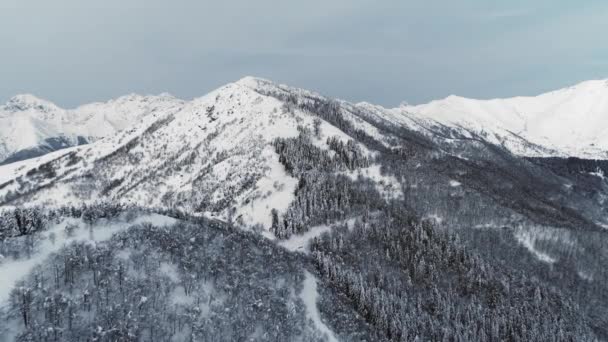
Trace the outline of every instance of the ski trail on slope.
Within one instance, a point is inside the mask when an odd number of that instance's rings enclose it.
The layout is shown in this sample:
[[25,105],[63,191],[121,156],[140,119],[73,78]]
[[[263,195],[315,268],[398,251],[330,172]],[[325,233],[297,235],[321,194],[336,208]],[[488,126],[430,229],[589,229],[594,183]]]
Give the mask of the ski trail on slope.
[[317,300],[318,296],[317,285],[317,281],[315,277],[307,271],[305,271],[305,278],[303,284],[304,285],[300,296],[304,303],[306,308],[307,317],[312,320],[316,328],[326,336],[329,342],[339,342],[332,330],[327,327],[321,320],[320,313],[317,307]]

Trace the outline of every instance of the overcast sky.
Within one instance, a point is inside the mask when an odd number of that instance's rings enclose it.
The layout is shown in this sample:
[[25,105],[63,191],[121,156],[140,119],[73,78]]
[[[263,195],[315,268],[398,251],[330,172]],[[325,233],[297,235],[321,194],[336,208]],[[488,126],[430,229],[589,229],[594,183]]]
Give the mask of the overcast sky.
[[107,99],[133,92],[147,94],[167,92],[186,99],[201,96],[215,88],[249,74],[318,91],[326,95],[354,101],[366,101],[396,107],[400,102],[419,103],[453,94],[477,98],[504,97],[522,94],[535,94],[563,87],[588,79],[608,78],[608,1],[528,0],[524,1],[446,0],[308,0],[304,1],[204,0],[0,0],[0,103],[19,93],[31,93],[66,107]]

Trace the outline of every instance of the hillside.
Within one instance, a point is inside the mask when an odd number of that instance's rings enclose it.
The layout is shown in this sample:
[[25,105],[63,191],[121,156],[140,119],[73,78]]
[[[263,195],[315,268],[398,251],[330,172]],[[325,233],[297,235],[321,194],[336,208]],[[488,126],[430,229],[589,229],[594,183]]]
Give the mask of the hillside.
[[[3,298],[9,298],[0,321],[14,322],[0,331],[0,336],[16,336],[22,341],[48,338],[114,340],[129,336],[145,339],[277,340],[335,341],[494,340],[531,341],[554,335],[557,340],[603,340],[608,339],[606,262],[608,258],[606,165],[603,161],[522,156],[473,129],[452,126],[413,114],[363,103],[354,104],[248,76],[193,100],[143,115],[140,122],[106,138],[0,167],[0,255],[6,256],[2,271],[33,258],[41,265],[3,287]],[[65,231],[69,221],[77,232],[88,228],[93,232],[121,227],[100,239],[75,239]],[[517,136],[513,144],[540,152],[548,149]],[[58,237],[69,243],[46,251]],[[62,295],[49,305],[53,293]],[[154,288],[168,295],[155,296]],[[50,313],[44,307],[59,308]]]

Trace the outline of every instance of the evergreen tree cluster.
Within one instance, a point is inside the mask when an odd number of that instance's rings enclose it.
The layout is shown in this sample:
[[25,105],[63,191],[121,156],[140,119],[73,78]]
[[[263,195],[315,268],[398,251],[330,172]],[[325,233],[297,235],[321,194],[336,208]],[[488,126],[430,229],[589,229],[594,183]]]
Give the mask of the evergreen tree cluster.
[[13,237],[28,235],[45,229],[46,223],[46,216],[37,208],[15,208],[17,209],[0,211],[0,241]]
[[[169,227],[158,227],[147,223],[134,226],[103,243],[72,243],[53,255],[18,284],[12,292],[6,313],[0,312],[0,338],[11,324],[9,331],[18,331],[14,341],[268,341],[283,341],[300,340],[320,342],[325,340],[307,316],[306,308],[296,291],[300,291],[304,277],[303,268],[309,263],[301,257],[288,252],[259,236],[222,223],[181,215],[184,221]],[[336,303],[342,311],[333,321],[341,328],[336,329],[345,340],[370,340],[365,321],[359,318],[338,298]],[[106,219],[87,224],[94,230],[103,230]]]
[[21,207],[10,209],[0,211],[0,241],[15,237],[30,235],[46,230],[50,224],[64,217],[81,218],[86,222],[92,223],[102,218],[110,219],[118,216],[123,213],[131,210],[144,211],[150,211],[152,210],[132,207],[124,204],[103,202],[98,202],[91,204],[84,204],[80,206],[65,206],[49,209],[42,207]]
[[392,341],[499,341],[537,341],[552,338],[557,341],[569,340],[592,341],[596,338],[589,328],[587,320],[575,303],[561,297],[560,293],[531,278],[507,268],[497,268],[475,254],[471,253],[452,235],[437,231],[428,224],[417,222],[410,217],[393,212],[382,212],[357,221],[352,229],[335,229],[315,241],[312,246],[313,256],[322,275],[348,297],[361,315],[375,326],[383,337]]
[[299,179],[299,184],[295,192],[296,198],[285,213],[280,218],[276,210],[273,214],[272,232],[279,238],[287,238],[294,234],[299,234],[305,232],[312,226],[342,219],[353,213],[384,205],[384,202],[376,191],[367,191],[375,186],[368,180],[352,181],[349,177],[339,174],[340,171],[349,171],[370,166],[370,160],[364,155],[359,147],[351,140],[345,143],[334,137],[327,138],[328,150],[321,149],[312,143],[308,132],[304,130],[297,138],[275,140],[274,145],[280,161],[285,167],[289,174]]

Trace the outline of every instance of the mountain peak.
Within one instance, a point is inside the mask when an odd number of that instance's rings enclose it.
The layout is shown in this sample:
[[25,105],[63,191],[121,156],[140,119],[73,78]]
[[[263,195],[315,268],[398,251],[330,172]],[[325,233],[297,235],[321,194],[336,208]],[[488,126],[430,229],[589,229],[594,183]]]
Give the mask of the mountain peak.
[[270,80],[258,77],[250,76],[246,76],[231,84],[250,89],[257,92],[264,89],[276,88],[280,85]]
[[127,94],[114,99],[109,100],[108,103],[114,102],[114,103],[137,102],[149,102],[157,100],[178,100],[176,97],[166,92],[164,92],[157,95],[146,95],[134,93]]
[[24,111],[33,109],[44,112],[48,112],[59,109],[55,104],[49,101],[41,99],[31,94],[20,94],[13,97],[6,102],[5,108],[9,111],[13,112]]
[[274,83],[271,81],[263,78],[252,76],[245,76],[234,83],[237,84],[245,86],[252,88],[256,88],[261,84],[265,84]]

